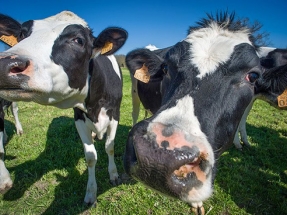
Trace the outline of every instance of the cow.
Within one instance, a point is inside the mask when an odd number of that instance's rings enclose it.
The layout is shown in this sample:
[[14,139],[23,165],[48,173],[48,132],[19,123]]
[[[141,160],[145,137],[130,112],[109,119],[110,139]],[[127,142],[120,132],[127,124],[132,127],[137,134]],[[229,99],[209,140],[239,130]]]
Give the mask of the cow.
[[196,26],[189,28],[187,37],[170,48],[162,59],[153,52],[146,49],[137,49],[128,53],[126,59],[128,68],[139,80],[148,82],[152,80],[156,72],[160,72],[162,80],[161,84],[162,94],[162,100],[160,108],[150,117],[135,124],[129,133],[124,156],[124,167],[126,172],[136,180],[153,189],[168,196],[176,198],[188,203],[196,214],[204,214],[203,202],[212,195],[217,166],[217,161],[221,154],[231,146],[238,126],[244,111],[258,93],[274,98],[285,90],[284,82],[287,78],[278,69],[278,73],[270,73],[262,68],[258,52],[260,44],[257,44],[255,29],[235,18],[235,13],[222,12],[215,16],[209,15],[198,22]]
[[[162,78],[161,69],[157,71],[159,72],[154,73],[153,77],[147,82],[148,81],[140,81],[136,78],[135,78],[133,73],[131,71],[130,74],[132,86],[131,90],[132,100],[132,114],[133,126],[137,121],[139,116],[140,106],[141,102],[145,110],[145,118],[149,115],[151,115],[155,113],[160,107],[162,99],[161,84]],[[153,46],[149,45],[149,46],[144,47],[151,51],[153,51],[158,58],[163,58],[167,52],[171,47],[166,48],[162,49],[158,49]],[[130,63],[132,62],[130,61],[129,60],[129,56],[127,56],[126,61]]]
[[[243,145],[247,146],[251,146],[250,145],[248,141],[246,127],[246,121],[249,113],[256,99],[264,100],[274,107],[281,110],[286,109],[287,105],[287,99],[280,100],[279,101],[277,96],[274,101],[273,97],[269,98],[268,95],[264,95],[257,94],[253,99],[246,109],[239,124],[238,129],[237,131],[233,142],[236,147],[237,148],[241,150]],[[278,72],[278,68],[280,68],[282,72],[286,74],[287,77],[287,49],[280,49],[267,47],[263,47],[262,49],[261,47],[261,52],[259,53],[261,58],[260,59],[261,65],[265,68],[270,70],[270,72],[275,71],[273,72]],[[286,88],[287,88],[287,83],[285,84]],[[282,104],[280,104],[280,101],[281,101]],[[240,133],[240,138],[239,136]]]
[[[84,202],[90,205],[96,205],[97,187],[95,172],[95,167],[97,160],[97,155],[92,137],[92,132],[96,133],[98,138],[102,138],[106,132],[105,148],[109,162],[108,167],[110,182],[115,185],[119,184],[120,180],[114,160],[114,141],[119,120],[120,105],[122,97],[122,74],[113,54],[125,44],[128,34],[125,29],[118,27],[109,27],[100,32],[97,37],[93,36],[92,30],[84,20],[70,11],[63,11],[55,15],[44,19],[26,21],[21,24],[9,16],[0,15],[0,35],[5,38],[7,43],[13,43],[13,47],[0,54],[0,96],[11,101],[35,102],[39,104],[52,106],[64,109],[73,108],[75,124],[84,148],[85,157],[88,168],[88,182]],[[8,190],[12,185],[6,182],[11,177],[0,175],[0,186],[3,191]]]

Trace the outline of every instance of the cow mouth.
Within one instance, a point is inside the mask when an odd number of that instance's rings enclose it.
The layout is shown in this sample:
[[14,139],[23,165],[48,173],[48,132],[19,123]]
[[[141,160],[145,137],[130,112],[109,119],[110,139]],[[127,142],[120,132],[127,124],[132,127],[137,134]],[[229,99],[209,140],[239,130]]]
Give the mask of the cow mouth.
[[189,162],[181,166],[177,169],[173,171],[174,176],[178,177],[177,178],[177,179],[182,180],[187,178],[189,174],[194,173],[199,177],[197,178],[199,178],[203,179],[204,175],[204,174],[202,171],[200,166],[205,162],[207,161],[206,159],[206,155],[202,153],[199,156],[194,158],[192,162]]

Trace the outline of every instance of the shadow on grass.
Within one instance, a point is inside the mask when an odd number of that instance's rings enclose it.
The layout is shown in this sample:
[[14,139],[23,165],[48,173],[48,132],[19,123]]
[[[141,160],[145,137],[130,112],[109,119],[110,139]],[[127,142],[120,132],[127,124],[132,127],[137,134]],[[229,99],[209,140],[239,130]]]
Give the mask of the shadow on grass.
[[287,139],[279,136],[281,134],[286,137],[287,127],[285,131],[281,130],[277,131],[266,127],[257,127],[247,124],[247,129],[249,137],[253,143],[251,147],[244,147],[242,152],[233,147],[219,159],[218,170],[216,178],[216,182],[225,192],[229,194],[236,204],[241,208],[245,208],[246,211],[251,214],[285,214],[287,210]]
[[[41,192],[45,191],[45,187],[50,186],[49,183],[54,183],[55,188],[53,201],[43,214],[78,214],[88,208],[84,203],[84,199],[88,177],[87,169],[83,174],[79,172],[76,167],[80,159],[84,159],[84,153],[82,144],[75,127],[74,118],[63,117],[54,118],[49,126],[47,137],[46,145],[44,150],[35,160],[31,160],[15,167],[9,168],[10,172],[14,171],[15,177],[13,187],[4,195],[4,199],[8,201],[14,201],[22,197],[27,190],[34,184]],[[97,150],[98,160],[96,167],[96,175],[98,187],[98,196],[109,189],[113,186],[109,183],[108,166],[108,161],[104,146],[105,139],[94,143]],[[129,131],[130,127],[119,125],[115,142],[115,160],[120,175],[124,172],[122,159],[124,151],[126,138]],[[57,179],[53,181],[48,180],[43,182],[40,180],[44,174],[51,172],[55,171],[54,175]],[[10,138],[16,133],[12,129],[8,134]],[[12,123],[7,121],[9,127],[13,126]],[[58,171],[64,171],[66,174],[59,174]],[[13,157],[9,156],[4,159],[13,159]]]

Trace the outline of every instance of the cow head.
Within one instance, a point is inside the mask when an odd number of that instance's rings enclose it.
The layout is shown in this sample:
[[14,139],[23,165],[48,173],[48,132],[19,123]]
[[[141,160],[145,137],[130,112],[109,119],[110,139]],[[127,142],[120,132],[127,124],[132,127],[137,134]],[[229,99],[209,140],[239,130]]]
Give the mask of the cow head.
[[261,48],[260,55],[264,55],[260,59],[262,65],[264,69],[263,78],[256,83],[258,92],[259,92],[257,97],[267,102],[276,108],[283,109],[287,109],[287,49],[281,49]]
[[31,20],[21,24],[9,17],[4,15],[0,15],[0,35],[2,39],[13,47],[4,52],[0,53],[0,96],[11,101],[32,101],[46,105],[53,105],[61,108],[78,107],[84,110],[83,104],[88,92],[88,79],[89,60],[93,57],[100,54],[110,55],[119,49],[125,42],[127,38],[127,33],[124,29],[118,28],[108,28],[104,30],[96,37],[93,36],[91,30],[85,21],[73,13],[68,11],[64,11],[56,15],[40,20]]
[[132,62],[127,62],[130,70],[140,72],[148,69],[151,78],[154,72],[160,71],[163,76],[162,86],[163,97],[161,107],[153,116],[136,124],[129,133],[124,160],[125,170],[133,177],[148,186],[164,194],[183,200],[198,209],[203,210],[202,202],[212,195],[212,186],[215,175],[216,161],[222,152],[231,144],[243,112],[258,91],[256,86],[257,80],[262,78],[263,71],[253,36],[253,29],[239,21],[234,19],[234,14],[229,16],[225,13],[215,18],[211,16],[199,22],[198,26],[190,28],[188,35],[184,40],[171,47],[162,59],[149,50],[136,50],[129,53],[126,59]]

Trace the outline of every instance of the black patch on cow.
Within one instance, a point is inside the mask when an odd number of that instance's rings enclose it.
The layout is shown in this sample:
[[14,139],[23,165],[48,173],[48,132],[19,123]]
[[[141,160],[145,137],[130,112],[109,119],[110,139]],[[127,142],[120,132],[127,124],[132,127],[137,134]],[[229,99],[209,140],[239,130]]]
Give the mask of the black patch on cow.
[[199,148],[197,146],[193,145],[192,147],[186,146],[181,146],[183,147],[176,149],[184,152],[187,153],[185,154],[191,153],[193,157],[194,156],[198,157],[200,153]]
[[185,184],[185,186],[184,187],[180,186],[174,186],[172,187],[175,191],[176,194],[178,194],[182,192],[182,189],[184,189],[184,193],[188,192],[186,191],[191,191],[193,188],[198,189],[202,187],[203,183],[203,182],[199,180],[194,172],[189,172],[186,177],[178,177],[174,175],[172,176],[174,181],[175,181],[175,184]]
[[85,119],[84,114],[85,114],[81,109],[77,108],[73,108],[74,112],[74,117],[75,121],[79,120],[83,120],[85,123]]
[[150,111],[153,115],[158,110],[161,104],[162,98],[160,90],[160,86],[161,80],[154,82],[144,83],[140,81],[138,81],[137,86],[137,90],[139,98],[145,109]]
[[32,20],[28,20],[30,21],[27,21],[23,23],[22,23],[21,27],[21,31],[19,36],[18,37],[18,42],[19,42],[24,39],[30,36],[32,32],[33,29],[32,29],[34,21]]
[[0,30],[1,34],[8,36],[12,35],[16,37],[18,42],[19,42],[25,38],[26,38],[31,35],[32,32],[33,20],[27,21],[21,24],[17,21],[10,17],[2,14],[0,14]]
[[[88,68],[90,57],[92,53],[93,43],[93,37],[90,30],[80,25],[73,24],[66,27],[63,31],[55,41],[52,50],[51,59],[57,64],[62,66],[67,74],[69,81],[69,86],[72,88],[81,90],[86,84],[87,77],[88,73]],[[71,66],[71,62],[73,62],[73,66]]]
[[173,135],[174,131],[174,127],[172,125],[168,125],[164,127],[162,131],[162,135],[165,137],[168,137]]
[[0,14],[0,30],[1,34],[8,36],[13,35],[17,38],[21,31],[21,24],[19,22],[12,18],[3,14]]
[[98,122],[98,116],[100,111],[102,107],[106,109],[110,120],[113,118],[118,121],[120,117],[120,107],[122,96],[122,77],[120,73],[121,79],[115,72],[111,62],[108,57],[101,55],[91,60],[89,65],[90,81],[89,93],[85,101],[87,110],[87,115],[94,123]]
[[161,142],[161,146],[166,149],[167,148],[169,147],[169,142],[165,140]]

